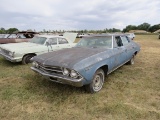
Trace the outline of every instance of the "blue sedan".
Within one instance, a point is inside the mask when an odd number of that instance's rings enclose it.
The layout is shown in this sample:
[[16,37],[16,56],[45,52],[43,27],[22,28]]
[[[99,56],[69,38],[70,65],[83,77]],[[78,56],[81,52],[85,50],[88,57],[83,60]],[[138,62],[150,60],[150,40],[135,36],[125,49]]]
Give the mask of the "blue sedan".
[[106,76],[118,68],[126,63],[130,64],[130,65],[134,64],[134,59],[137,54],[140,50],[140,46],[124,34],[113,34],[107,35],[94,35],[83,37],[77,44],[74,48],[68,48],[61,50],[53,52],[47,53],[37,56],[33,57],[32,60],[33,64],[31,68],[34,71],[40,74],[46,78],[52,81],[64,84],[67,84],[78,87],[85,86],[85,87],[88,92],[93,93],[100,91],[102,88],[104,83],[105,77]]

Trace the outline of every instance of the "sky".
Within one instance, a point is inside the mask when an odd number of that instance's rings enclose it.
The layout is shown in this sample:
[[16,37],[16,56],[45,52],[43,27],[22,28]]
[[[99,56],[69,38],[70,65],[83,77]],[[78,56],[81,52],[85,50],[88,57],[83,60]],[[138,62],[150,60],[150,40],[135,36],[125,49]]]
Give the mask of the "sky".
[[0,26],[6,29],[11,28],[17,28],[20,30],[26,30],[30,29],[38,31],[42,31],[43,29],[48,30],[85,30],[83,29],[92,30],[102,30],[108,28],[113,28],[122,29],[129,25],[139,25],[146,22],[152,25],[160,24],[160,0],[0,0]]

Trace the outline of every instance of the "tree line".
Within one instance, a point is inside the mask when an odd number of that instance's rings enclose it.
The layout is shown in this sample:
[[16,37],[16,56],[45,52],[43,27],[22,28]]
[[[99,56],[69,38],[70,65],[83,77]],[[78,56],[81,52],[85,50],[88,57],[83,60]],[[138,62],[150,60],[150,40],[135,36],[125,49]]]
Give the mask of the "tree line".
[[157,31],[155,30],[159,30],[160,28],[160,24],[157,24],[152,26],[148,23],[144,23],[137,26],[135,25],[131,25],[125,26],[127,27],[123,29],[123,32],[129,32],[131,30],[144,30],[148,32],[152,32],[150,33]]
[[[86,30],[88,29],[82,30],[71,30],[71,32],[84,33],[107,33],[122,32],[129,32],[131,30],[144,30],[148,32],[155,32],[155,31],[160,29],[160,24],[158,24],[151,26],[151,24],[147,23],[143,23],[137,26],[135,25],[129,25],[127,26],[122,30],[115,28],[111,28],[109,29],[107,28],[103,30]],[[19,31],[17,28],[10,28],[6,30],[4,29],[6,28],[0,28],[0,34],[9,34]],[[48,30],[48,31],[44,29],[43,31],[38,31],[40,32],[44,33],[42,32],[48,33],[46,32],[55,33],[62,33],[66,31],[64,30]],[[34,29],[33,31],[35,31]]]
[[5,28],[0,28],[0,34],[9,34],[13,33],[17,31],[20,31],[16,28],[10,28],[6,30]]

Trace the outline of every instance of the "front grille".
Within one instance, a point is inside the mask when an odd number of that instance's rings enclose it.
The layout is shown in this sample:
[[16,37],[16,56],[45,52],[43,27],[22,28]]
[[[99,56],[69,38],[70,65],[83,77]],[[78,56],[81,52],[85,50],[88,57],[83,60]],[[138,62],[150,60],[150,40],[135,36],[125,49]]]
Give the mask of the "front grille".
[[61,74],[62,76],[63,73],[61,68],[60,67],[52,66],[46,66],[39,64],[39,69],[46,73],[52,73]]
[[1,52],[7,55],[9,54],[9,51],[4,49],[1,49]]

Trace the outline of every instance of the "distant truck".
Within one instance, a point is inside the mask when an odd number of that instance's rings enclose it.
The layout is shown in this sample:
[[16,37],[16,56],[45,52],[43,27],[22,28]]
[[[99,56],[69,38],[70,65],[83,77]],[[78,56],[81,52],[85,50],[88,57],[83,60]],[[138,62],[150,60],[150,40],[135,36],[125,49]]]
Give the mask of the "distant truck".
[[23,32],[19,32],[11,34],[5,34],[1,35],[0,40],[0,44],[15,43],[23,42],[27,42],[37,34],[39,33],[35,32],[21,31]]

